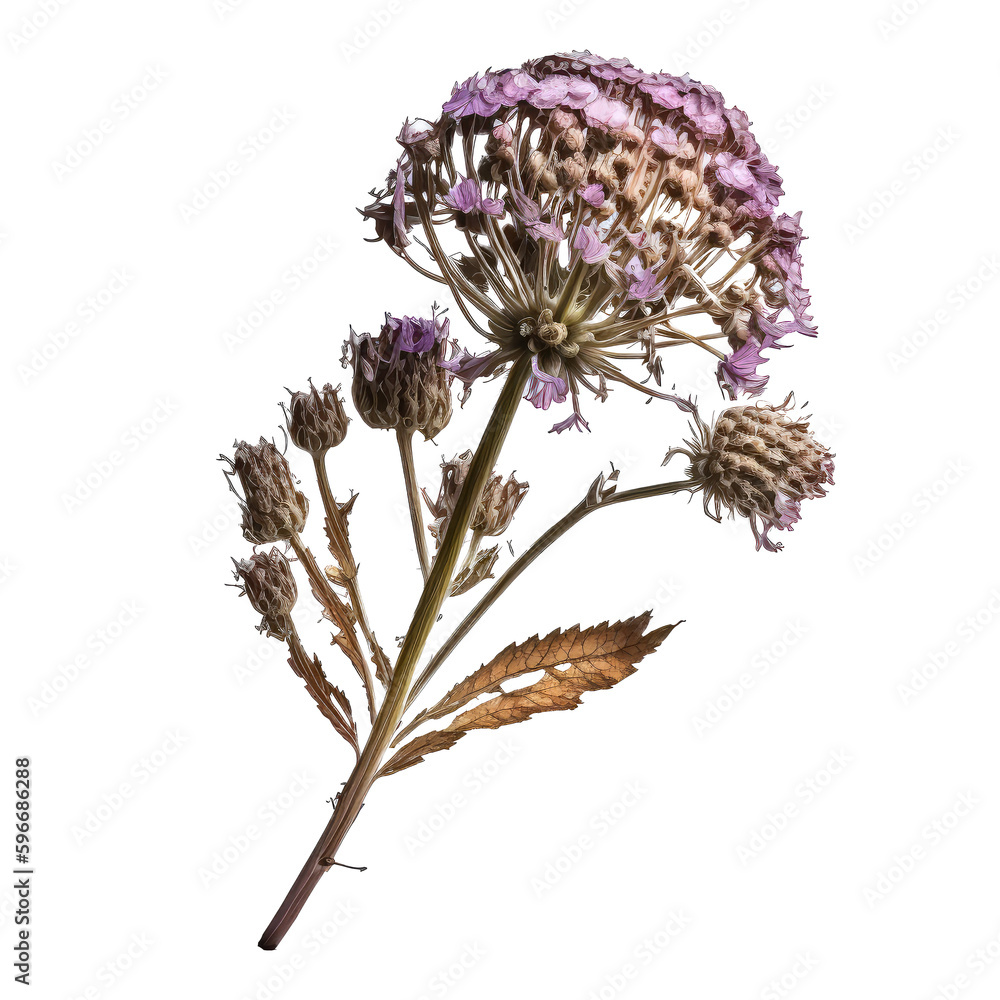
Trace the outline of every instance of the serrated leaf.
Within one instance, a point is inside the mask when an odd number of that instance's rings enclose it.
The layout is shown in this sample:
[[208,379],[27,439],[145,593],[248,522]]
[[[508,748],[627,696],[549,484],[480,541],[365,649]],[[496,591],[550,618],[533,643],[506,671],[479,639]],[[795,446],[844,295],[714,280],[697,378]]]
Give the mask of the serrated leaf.
[[385,776],[398,772],[421,762],[427,754],[440,750],[448,749],[465,734],[442,731],[434,731],[417,737],[402,748],[377,772],[379,777]]
[[[446,728],[418,736],[400,749],[379,772],[383,776],[420,762],[427,753],[450,748],[462,735],[473,729],[498,727],[524,721],[541,712],[575,709],[587,691],[609,688],[636,671],[636,664],[657,647],[676,625],[667,625],[646,633],[651,611],[624,621],[581,629],[578,625],[564,631],[558,629],[540,639],[537,635],[519,644],[512,644],[452,689],[437,705],[416,717],[420,723],[451,713],[482,694],[496,695],[456,716]],[[545,675],[531,685],[506,693],[499,687],[505,679],[544,669]]]
[[611,625],[607,622],[583,630],[578,626],[565,630],[556,629],[540,639],[537,634],[521,643],[512,643],[489,662],[457,684],[435,705],[419,714],[410,728],[424,722],[439,718],[459,709],[473,699],[485,694],[498,692],[502,682],[533,671],[575,662],[598,655],[606,657],[610,669],[618,658],[625,662],[630,646],[642,636],[651,619],[651,611]]

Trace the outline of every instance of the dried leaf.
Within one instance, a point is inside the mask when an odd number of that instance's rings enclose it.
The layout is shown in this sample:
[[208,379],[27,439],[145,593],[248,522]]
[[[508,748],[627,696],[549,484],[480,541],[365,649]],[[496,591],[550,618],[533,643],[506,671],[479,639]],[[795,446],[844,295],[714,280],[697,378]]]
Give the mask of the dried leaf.
[[378,772],[379,777],[385,776],[396,773],[421,762],[426,754],[440,750],[448,749],[464,734],[441,731],[434,731],[415,738],[398,751]]
[[[388,761],[379,774],[390,774],[420,762],[427,753],[450,748],[463,735],[472,729],[497,727],[521,722],[540,712],[576,709],[584,692],[609,688],[634,672],[637,663],[656,648],[676,625],[667,625],[647,633],[651,611],[624,621],[581,629],[578,625],[564,631],[556,630],[543,638],[535,636],[519,644],[511,644],[496,657],[451,689],[437,705],[419,715],[412,726],[451,713],[482,694],[496,695],[458,715],[445,729],[424,734],[407,743]],[[501,691],[502,681],[541,669],[546,673],[534,683],[510,693]]]
[[320,711],[354,750],[356,755],[360,754],[357,730],[349,702],[344,692],[329,681],[324,672],[320,660],[315,655],[310,659],[297,639],[293,638],[289,643],[290,657],[288,661],[293,670],[304,682],[307,690],[316,703]]

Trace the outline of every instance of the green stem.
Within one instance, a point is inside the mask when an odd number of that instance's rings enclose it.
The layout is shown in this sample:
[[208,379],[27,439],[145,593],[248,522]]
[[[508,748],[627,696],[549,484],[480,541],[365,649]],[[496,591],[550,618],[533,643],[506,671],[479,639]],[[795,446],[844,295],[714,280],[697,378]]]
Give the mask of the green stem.
[[430,569],[430,561],[426,539],[426,534],[421,513],[419,489],[414,462],[413,447],[413,431],[399,428],[396,433],[404,479],[412,529],[424,582],[428,580]]
[[389,687],[361,756],[339,796],[330,821],[258,944],[263,950],[273,950],[283,938],[323,874],[333,865],[337,849],[359,813],[404,710],[408,691],[417,663],[448,592],[467,532],[483,489],[494,467],[512,422],[530,371],[528,357],[518,359],[510,371],[472,462],[449,525],[407,631]]

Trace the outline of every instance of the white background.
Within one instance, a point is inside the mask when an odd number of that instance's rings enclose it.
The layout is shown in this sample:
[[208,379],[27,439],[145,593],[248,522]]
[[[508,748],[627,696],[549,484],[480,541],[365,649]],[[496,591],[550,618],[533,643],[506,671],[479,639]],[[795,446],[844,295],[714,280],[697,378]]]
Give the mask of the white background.
[[[0,208],[5,446],[2,543],[4,619],[3,766],[11,789],[14,756],[30,754],[34,770],[34,988],[42,998],[214,996],[768,998],[996,996],[1000,969],[976,963],[978,948],[1000,956],[1000,791],[997,786],[997,549],[995,9],[981,4],[761,1],[474,5],[405,0],[350,11],[322,2],[65,3],[47,21],[41,5],[13,0],[2,11],[3,196]],[[426,312],[436,291],[378,243],[355,211],[389,170],[403,117],[436,114],[456,77],[574,46],[706,80],[749,113],[785,179],[787,212],[803,209],[805,271],[821,333],[768,363],[772,402],[793,388],[838,456],[836,489],[805,511],[783,554],[756,553],[746,523],[717,525],[678,496],[599,513],[554,547],[461,648],[439,688],[534,631],[655,610],[656,622],[686,621],[620,689],[588,695],[580,710],[465,739],[453,750],[376,786],[340,857],[369,869],[327,875],[279,951],[262,953],[255,943],[323,826],[351,760],[228,582],[231,556],[247,554],[216,457],[236,438],[275,433],[284,386],[344,379],[338,356],[348,325],[374,330],[384,312]],[[613,460],[626,486],[655,481],[661,456],[686,433],[682,415],[622,391],[586,408],[593,435],[547,435],[553,416],[523,409],[500,465],[532,483],[512,533],[519,551]],[[419,587],[391,438],[355,422],[332,467],[337,495],[361,491],[351,526],[376,627],[388,649],[405,628]],[[440,458],[473,443],[498,386],[478,386],[469,405],[417,460],[429,486]],[[669,376],[710,410],[722,404],[702,356],[671,352]],[[234,350],[224,340],[276,288],[285,301]],[[66,495],[116,449],[125,460],[69,511]],[[282,281],[326,238],[338,248],[297,290]],[[182,212],[234,158],[241,170],[200,213]],[[357,690],[318,624],[307,631],[332,675]],[[113,127],[74,168],[56,168],[104,117]],[[279,111],[292,120],[251,160],[244,151]],[[128,281],[95,316],[86,304],[120,272]],[[0,888],[5,957],[12,943],[11,892]],[[647,946],[680,913],[683,932]],[[900,693],[914,676],[928,680],[919,696]],[[123,116],[120,94],[141,95]],[[317,517],[308,538],[323,548]]]

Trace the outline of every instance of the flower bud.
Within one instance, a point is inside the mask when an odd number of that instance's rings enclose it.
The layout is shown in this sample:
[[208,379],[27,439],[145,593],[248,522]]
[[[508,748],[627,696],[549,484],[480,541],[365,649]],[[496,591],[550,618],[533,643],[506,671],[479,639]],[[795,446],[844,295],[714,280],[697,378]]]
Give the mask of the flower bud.
[[343,441],[349,421],[338,393],[340,388],[334,389],[328,382],[320,392],[309,380],[309,392],[301,391],[292,393],[288,406],[284,408],[287,427],[292,444],[315,457],[320,457]]
[[234,472],[238,476],[243,492],[242,508],[243,512],[242,530],[246,539],[256,545],[286,540],[303,529],[308,511],[308,502],[303,493],[297,490],[287,461],[274,444],[262,437],[256,446],[241,441],[236,444],[230,475]]
[[695,439],[685,442],[688,447],[672,449],[665,458],[664,465],[675,454],[686,454],[691,460],[690,473],[693,487],[703,490],[705,512],[719,521],[723,507],[733,516],[740,514],[749,520],[758,547],[777,552],[783,545],[768,538],[769,530],[791,530],[801,516],[800,505],[803,500],[825,496],[827,484],[833,485],[834,456],[814,438],[806,419],[795,419],[788,415],[790,396],[778,407],[763,403],[731,407],[722,413],[710,429],[695,411]]
[[352,395],[354,403],[363,420],[373,428],[411,431],[420,430],[426,439],[433,439],[448,423],[452,415],[451,373],[440,366],[448,340],[449,319],[435,314],[429,319],[409,317],[395,318],[386,313],[386,321],[378,337],[351,331],[349,340],[345,343],[342,363],[353,370]]
[[293,628],[290,615],[297,598],[297,589],[290,565],[284,554],[277,548],[271,548],[267,553],[254,553],[250,559],[233,560],[236,569],[234,575],[239,582],[241,593],[248,597],[253,607],[263,617],[259,629],[268,635],[283,639],[289,635]]

